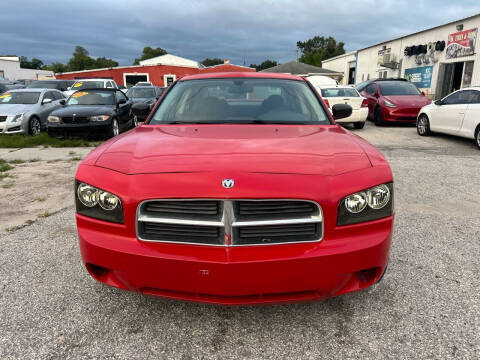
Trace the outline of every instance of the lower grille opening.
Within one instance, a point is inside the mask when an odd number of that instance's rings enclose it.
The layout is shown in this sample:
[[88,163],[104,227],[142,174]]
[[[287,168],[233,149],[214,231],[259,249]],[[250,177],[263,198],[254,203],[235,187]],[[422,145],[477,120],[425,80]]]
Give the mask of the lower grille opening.
[[223,228],[214,226],[200,226],[192,225],[170,224],[147,222],[140,223],[142,238],[146,240],[179,242],[208,244],[217,245],[222,245],[224,242],[223,235]]

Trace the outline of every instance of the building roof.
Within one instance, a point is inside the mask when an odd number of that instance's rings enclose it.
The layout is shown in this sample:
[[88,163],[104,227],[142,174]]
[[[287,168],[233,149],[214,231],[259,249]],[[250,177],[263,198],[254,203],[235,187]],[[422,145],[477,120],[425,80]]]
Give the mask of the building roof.
[[332,61],[340,58],[345,57],[352,55],[356,55],[357,51],[355,51],[357,50],[353,51],[343,54],[327,59],[322,61],[322,64],[326,62]]
[[295,61],[285,63],[260,71],[264,73],[286,73],[296,75],[306,75],[319,74],[328,75],[341,74],[334,71],[315,66]]
[[389,40],[377,43],[360,49],[358,51],[364,50],[369,48],[374,47],[388,43],[392,41],[394,41],[406,38],[410,36],[419,34],[428,31],[440,28],[446,26],[461,22],[467,20],[480,16],[480,13],[477,13],[477,14],[464,18],[456,20],[443,24],[419,31],[405,35]]
[[170,54],[160,56],[156,57],[145,60],[139,62],[139,64],[144,66],[147,65],[159,65],[180,66],[198,68],[200,67],[200,64],[196,61],[184,58]]
[[180,81],[189,80],[203,79],[214,78],[268,78],[294,80],[300,80],[304,81],[305,80],[301,77],[289,74],[281,73],[268,73],[254,72],[248,71],[250,72],[209,72],[192,75],[185,76],[180,79]]

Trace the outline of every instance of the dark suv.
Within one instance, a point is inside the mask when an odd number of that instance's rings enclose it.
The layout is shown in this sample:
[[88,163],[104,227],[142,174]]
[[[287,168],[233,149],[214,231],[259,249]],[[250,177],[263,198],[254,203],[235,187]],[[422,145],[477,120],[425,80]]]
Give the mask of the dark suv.
[[387,122],[398,122],[415,123],[418,113],[422,107],[432,102],[413,84],[404,79],[378,79],[372,81],[364,86],[359,90],[362,96],[366,97],[368,104],[369,112],[368,116],[373,119],[376,125],[379,126]]
[[70,86],[72,86],[75,81],[73,80],[37,80],[32,82],[26,87],[29,88],[43,88],[56,89],[60,91],[67,91]]

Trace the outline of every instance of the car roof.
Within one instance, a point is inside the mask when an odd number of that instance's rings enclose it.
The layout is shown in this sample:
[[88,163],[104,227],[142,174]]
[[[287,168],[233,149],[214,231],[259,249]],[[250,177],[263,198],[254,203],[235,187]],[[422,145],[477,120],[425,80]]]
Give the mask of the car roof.
[[57,89],[38,88],[22,88],[20,89],[12,89],[7,91],[10,92],[41,92],[46,91],[55,90]]
[[75,90],[75,92],[92,91],[110,91],[115,92],[113,91],[118,91],[123,92],[119,89],[113,88],[82,88],[84,89]]
[[270,73],[248,72],[220,72],[216,73],[209,73],[192,75],[188,75],[178,80],[181,81],[193,80],[204,79],[227,78],[252,78],[275,79],[281,79],[294,80],[307,81],[302,77],[298,76],[289,74],[275,73]]
[[83,81],[81,82],[94,81],[113,81],[113,79],[105,78],[87,78],[83,79],[77,79],[73,80],[76,82]]
[[46,79],[44,80],[34,80],[31,82],[50,82],[55,83],[53,82],[58,82],[69,81],[66,79]]

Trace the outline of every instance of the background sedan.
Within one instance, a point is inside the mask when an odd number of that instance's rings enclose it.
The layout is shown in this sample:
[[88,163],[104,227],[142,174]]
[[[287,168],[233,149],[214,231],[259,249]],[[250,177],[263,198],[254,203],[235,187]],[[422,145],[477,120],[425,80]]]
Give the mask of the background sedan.
[[419,135],[424,136],[430,135],[432,132],[436,132],[476,139],[476,144],[480,149],[480,87],[472,87],[457,91],[449,95],[444,98],[422,108],[419,114],[417,122],[417,131]]
[[330,108],[336,104],[349,104],[352,108],[352,113],[349,117],[338,120],[335,121],[340,124],[347,123],[352,123],[356,129],[361,129],[364,127],[366,119],[368,115],[368,105],[366,99],[360,95],[355,88],[348,86],[335,86],[337,87],[321,88],[321,94],[326,106]]
[[42,129],[46,128],[47,118],[52,111],[62,106],[60,101],[65,99],[63,93],[54,89],[20,89],[7,91],[0,96],[0,134],[23,134],[38,135]]

